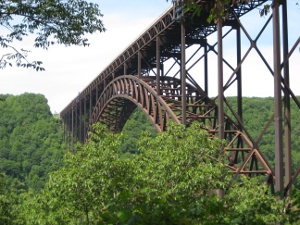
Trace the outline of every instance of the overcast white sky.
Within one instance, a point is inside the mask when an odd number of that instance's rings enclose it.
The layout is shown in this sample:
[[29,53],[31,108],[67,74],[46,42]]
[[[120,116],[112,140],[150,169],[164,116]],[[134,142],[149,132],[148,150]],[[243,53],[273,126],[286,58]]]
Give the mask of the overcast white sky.
[[[47,51],[33,48],[32,36],[21,43],[15,43],[25,49],[31,49],[30,60],[42,60],[47,71],[43,72],[37,72],[31,69],[9,68],[0,71],[0,93],[5,94],[7,93],[17,95],[26,92],[44,94],[48,100],[52,112],[59,112],[73,99],[112,61],[148,27],[172,4],[163,0],[153,0],[149,1],[141,0],[99,0],[97,1],[104,16],[103,21],[107,30],[105,33],[96,34],[89,37],[90,43],[90,47],[75,47],[53,46]],[[249,96],[260,96],[264,97],[273,95],[273,88],[271,75],[262,75],[264,70],[260,59],[257,58],[257,54],[253,51],[247,60],[248,62],[243,68],[244,95]],[[290,40],[290,47],[300,35],[300,9],[296,4],[297,0],[289,0],[289,18]],[[300,52],[298,51],[291,57],[291,72],[292,88],[295,93],[300,95]],[[258,10],[245,18],[245,22],[250,32],[258,33],[260,25],[267,19],[258,17]],[[266,58],[272,59],[272,36],[265,35],[259,43],[262,48]],[[216,95],[216,88],[217,84],[214,77],[210,82],[210,95]],[[223,53],[229,58],[232,53],[230,49],[230,41],[229,39]],[[260,82],[256,82],[263,76],[267,79]],[[229,90],[227,95],[234,95]],[[248,46],[248,41],[242,43]],[[216,65],[211,69],[212,70],[216,69]],[[213,43],[213,36],[210,41]]]

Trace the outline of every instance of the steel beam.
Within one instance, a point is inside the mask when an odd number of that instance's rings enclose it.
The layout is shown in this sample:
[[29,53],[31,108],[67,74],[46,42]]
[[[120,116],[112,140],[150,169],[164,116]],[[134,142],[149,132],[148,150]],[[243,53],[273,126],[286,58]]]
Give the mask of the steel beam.
[[185,26],[183,21],[181,21],[181,94],[182,100],[181,98],[182,106],[182,124],[186,125],[186,86],[186,55],[185,50],[186,46],[185,33]]
[[161,51],[160,44],[161,46],[161,41],[159,36],[157,36],[156,39],[156,90],[158,95],[162,94],[161,93],[160,88],[160,79],[161,73],[160,75],[161,65]]
[[274,57],[273,61],[274,69],[274,112],[275,134],[275,175],[276,179],[275,184],[275,189],[279,194],[279,199],[283,198],[283,189],[284,185],[283,180],[284,175],[283,166],[283,160],[282,131],[282,105],[281,100],[282,102],[281,95],[281,78],[280,55],[280,35],[279,12],[279,5],[278,1],[273,1],[272,9],[273,15],[273,53]]
[[209,96],[208,79],[208,46],[207,39],[205,39],[204,50],[204,90],[207,96]]
[[[237,81],[237,87],[238,107],[238,114],[240,121],[243,121],[243,116],[242,97],[242,71],[241,67],[243,66],[240,66],[236,73]],[[237,46],[237,64],[238,66],[241,62],[241,32],[239,24],[238,24],[236,28],[236,32]],[[240,130],[242,130],[242,128],[240,124],[239,125]]]
[[141,77],[141,60],[142,58],[141,51],[138,51],[138,66],[137,64],[138,70],[138,76]]
[[78,135],[80,143],[82,140],[82,110],[83,112],[82,107],[84,107],[83,103],[82,105],[82,100],[84,99],[79,99],[79,111],[78,126],[76,127],[79,127],[79,137]]
[[[292,169],[291,145],[291,123],[290,102],[290,96],[288,91],[285,87],[284,92],[284,123],[285,145],[285,184],[287,185],[291,179]],[[282,0],[282,19],[283,41],[283,61],[285,62],[283,66],[283,70],[284,80],[285,84],[289,87],[290,83],[289,74],[289,61],[288,56],[289,52],[288,41],[288,33],[287,6],[287,2],[286,0]],[[289,195],[291,191],[291,187],[288,192]]]
[[218,131],[219,137],[220,139],[224,139],[224,99],[223,80],[223,47],[222,28],[222,19],[221,17],[218,21],[217,26],[218,46]]
[[86,126],[87,115],[86,110],[87,106],[86,102],[87,104],[87,99],[85,95],[84,100],[84,110],[83,125],[83,136],[81,141],[83,144],[86,136],[86,133],[87,129]]
[[128,64],[124,63],[124,70],[123,74],[126,75],[127,75],[127,65]]
[[71,139],[71,150],[74,154],[74,131],[75,133],[74,128],[74,107],[72,110],[72,117],[71,118],[72,122],[72,126]]

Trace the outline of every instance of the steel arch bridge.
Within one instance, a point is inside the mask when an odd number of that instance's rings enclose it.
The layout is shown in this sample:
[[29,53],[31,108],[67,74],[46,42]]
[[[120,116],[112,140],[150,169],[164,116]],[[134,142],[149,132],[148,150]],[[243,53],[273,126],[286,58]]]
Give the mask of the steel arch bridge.
[[[287,13],[286,0],[280,2],[274,1],[271,14],[255,38],[251,37],[242,22],[240,18],[267,1],[265,0],[254,0],[236,5],[227,6],[227,18],[216,23],[208,23],[206,19],[209,14],[213,1],[198,1],[199,6],[203,7],[200,17],[192,17],[189,11],[184,14],[179,0],[156,21],[85,88],[60,114],[63,121],[67,141],[72,144],[76,141],[85,142],[88,132],[93,124],[99,121],[107,125],[112,132],[120,132],[129,117],[135,108],[140,108],[153,124],[159,132],[166,130],[169,119],[188,126],[194,121],[200,121],[212,137],[216,136],[227,141],[224,151],[228,151],[228,168],[233,171],[236,175],[243,174],[250,176],[264,176],[266,182],[270,183],[274,190],[287,192],[300,171],[300,167],[292,177],[291,164],[291,148],[290,105],[292,100],[300,109],[300,103],[289,86],[289,60],[300,41],[300,36],[290,50],[288,46]],[[274,82],[274,114],[266,124],[265,128],[257,139],[253,138],[243,122],[242,91],[242,67],[251,51],[256,51],[261,61],[266,67]],[[259,149],[259,142],[272,122],[275,126],[274,152],[275,160],[275,172],[271,167]],[[268,26],[272,26],[272,32],[274,57],[271,66],[258,47],[257,42]],[[216,63],[218,82],[218,95],[215,99],[208,96],[209,72],[209,53],[217,58]],[[231,35],[234,40],[235,63],[230,62],[223,54],[223,46],[226,42],[226,37]],[[233,109],[226,99],[224,92],[231,87],[236,88],[237,111]],[[241,45],[242,35],[249,41],[249,49],[242,55]],[[213,44],[208,43],[210,35],[216,35],[217,41]],[[228,80],[224,82],[225,76],[224,66],[229,70]],[[283,149],[283,129],[285,134],[285,146]],[[283,107],[285,121],[281,120]],[[281,35],[283,39],[283,45],[279,42]],[[225,107],[230,111],[225,115]],[[281,32],[279,23],[283,24]],[[282,53],[284,60],[279,59]],[[203,80],[198,82],[201,75]]]

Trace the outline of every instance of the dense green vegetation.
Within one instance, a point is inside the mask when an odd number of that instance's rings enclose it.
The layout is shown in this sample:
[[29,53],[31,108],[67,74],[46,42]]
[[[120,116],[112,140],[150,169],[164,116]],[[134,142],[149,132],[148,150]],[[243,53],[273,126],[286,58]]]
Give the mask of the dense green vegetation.
[[15,186],[19,189],[21,188],[26,189],[30,188],[36,191],[43,187],[48,177],[49,172],[54,171],[63,165],[63,158],[65,150],[65,146],[60,121],[53,118],[46,99],[43,95],[26,93],[19,96],[13,96],[11,95],[1,96],[0,107],[0,171],[8,175],[10,184]]
[[[168,131],[157,134],[148,119],[137,109],[124,127],[122,134],[110,134],[102,124],[96,124],[90,140],[87,144],[77,145],[76,154],[66,151],[62,133],[60,120],[52,116],[44,96],[27,93],[19,96],[1,95],[0,107],[0,224],[179,224],[274,224],[280,222],[291,224],[298,224],[300,200],[300,192],[295,187],[293,198],[277,201],[275,196],[271,195],[268,186],[261,184],[259,180],[240,177],[238,182],[231,183],[231,174],[227,172],[225,165],[227,161],[226,156],[220,151],[221,141],[217,139],[210,139],[208,134],[196,123],[186,130],[182,125],[170,124]],[[244,98],[244,123],[255,140],[272,115],[273,105],[273,98]],[[300,118],[300,111],[292,105],[293,144],[293,156],[294,164],[300,164],[297,134]],[[259,144],[261,149],[272,163],[273,157],[273,128],[270,127]],[[232,107],[236,108],[235,98],[227,98]],[[221,192],[226,192],[223,198],[216,194]],[[232,184],[231,190],[226,188]]]
[[[215,139],[211,139],[206,131],[199,129],[200,125],[196,123],[186,130],[182,125],[170,124],[168,131],[159,134],[154,138],[147,135],[140,139],[138,146],[141,154],[136,154],[131,158],[121,157],[120,146],[122,142],[122,135],[109,133],[101,123],[94,126],[94,131],[89,142],[82,146],[77,146],[77,154],[67,153],[64,167],[51,174],[45,188],[35,195],[28,193],[23,194],[21,202],[17,205],[13,200],[9,201],[11,210],[10,224],[150,224],[274,224],[278,222],[286,222],[292,225],[298,215],[296,210],[286,214],[288,199],[277,201],[275,196],[269,194],[267,185],[262,185],[255,179],[249,179],[241,176],[241,181],[233,184],[233,188],[226,190],[231,180],[231,175],[226,168],[226,157],[220,149],[222,141]],[[218,190],[223,190],[227,192],[223,198],[218,195]]]
[[122,140],[121,151],[124,153],[128,152],[131,153],[135,153],[139,151],[137,145],[137,143],[140,138],[144,132],[148,132],[152,137],[156,136],[156,132],[157,132],[155,128],[146,116],[137,108],[131,115],[129,119],[126,123],[122,130],[123,136]]

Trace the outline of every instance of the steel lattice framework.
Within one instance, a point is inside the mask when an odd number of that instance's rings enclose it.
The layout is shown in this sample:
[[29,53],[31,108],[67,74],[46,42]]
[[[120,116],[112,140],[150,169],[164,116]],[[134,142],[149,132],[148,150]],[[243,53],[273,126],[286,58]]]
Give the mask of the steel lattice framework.
[[[300,103],[289,86],[289,60],[300,41],[300,37],[289,51],[287,42],[288,38],[286,12],[286,0],[273,2],[272,13],[267,21],[255,38],[251,38],[246,29],[240,21],[240,17],[267,1],[264,0],[253,0],[246,3],[228,6],[226,20],[220,20],[216,23],[208,23],[207,18],[214,1],[197,1],[203,8],[199,17],[192,17],[190,12],[183,13],[179,0],[124,51],[81,92],[61,113],[65,128],[67,141],[72,144],[76,141],[84,142],[93,124],[99,121],[107,125],[112,132],[120,132],[133,110],[138,107],[144,112],[159,132],[166,130],[169,119],[188,126],[194,121],[200,121],[212,137],[216,136],[227,141],[227,145],[223,149],[228,152],[228,168],[236,174],[246,174],[250,176],[262,175],[268,183],[278,191],[288,191],[300,168],[291,176],[291,146],[289,121],[290,115],[290,102],[291,98],[300,108]],[[259,137],[255,140],[248,131],[243,121],[242,92],[242,65],[252,50],[257,52],[261,60],[274,78],[274,113]],[[274,120],[275,127],[275,172],[270,166],[259,149],[258,144],[267,129]],[[257,41],[266,28],[273,21],[273,43],[274,57],[272,67],[266,60],[257,45]],[[213,54],[217,57],[218,85],[218,97],[209,99],[208,92],[208,54]],[[227,35],[235,33],[236,53],[236,65],[232,65],[223,55],[223,42]],[[236,83],[237,95],[237,110],[233,109],[224,96],[224,91],[233,86]],[[284,189],[283,150],[283,132],[282,107],[285,114],[285,170],[286,186]],[[249,49],[241,56],[241,32],[245,35],[250,43]],[[208,38],[212,33],[217,33],[217,41],[213,44],[209,44]],[[230,69],[231,74],[225,83],[223,65]],[[201,75],[203,76],[203,88],[195,79]],[[279,21],[283,23],[283,31],[279,31]],[[283,36],[283,46],[278,42],[281,35]],[[195,68],[201,63],[202,72]],[[280,59],[281,50],[284,57],[282,63]],[[229,113],[225,114],[224,106],[229,109]],[[278,15],[282,8],[282,18]],[[280,91],[284,93],[283,98]]]

